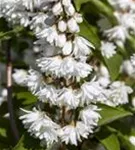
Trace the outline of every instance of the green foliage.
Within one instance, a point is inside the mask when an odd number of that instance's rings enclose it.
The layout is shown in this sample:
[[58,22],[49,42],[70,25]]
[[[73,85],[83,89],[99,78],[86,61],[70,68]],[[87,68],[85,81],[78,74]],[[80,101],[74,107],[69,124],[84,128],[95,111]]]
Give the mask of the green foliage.
[[20,140],[17,145],[12,149],[14,150],[43,150],[40,146],[39,140],[35,139],[28,135],[30,134],[26,133],[23,135],[22,136]]
[[99,106],[101,109],[100,114],[101,116],[101,120],[100,118],[99,123],[100,127],[101,125],[105,125],[109,123],[119,119],[127,116],[131,116],[132,114],[132,113],[128,111],[123,109],[124,108],[116,108],[108,106],[101,104]]
[[120,145],[117,135],[108,131],[107,128],[105,128],[101,130],[96,136],[99,141],[103,144],[106,149],[107,150],[120,150]]
[[101,1],[99,0],[74,0],[75,5],[77,10],[80,11],[82,5],[87,3],[88,5],[88,2],[91,6],[92,7],[96,10],[95,11],[99,13],[100,14],[102,14],[106,16],[110,21],[111,22],[113,23],[111,24],[117,24],[117,21],[113,14],[113,10],[107,5]]
[[97,29],[93,26],[89,24],[85,19],[84,21],[80,26],[80,33],[79,34],[87,39],[93,44],[94,44],[95,47],[98,48],[100,47],[100,40],[97,34]]
[[120,67],[122,63],[123,59],[121,55],[119,54],[115,54],[114,56],[109,59],[105,58],[104,59],[106,65],[108,69],[112,80],[116,80],[118,78],[119,74]]

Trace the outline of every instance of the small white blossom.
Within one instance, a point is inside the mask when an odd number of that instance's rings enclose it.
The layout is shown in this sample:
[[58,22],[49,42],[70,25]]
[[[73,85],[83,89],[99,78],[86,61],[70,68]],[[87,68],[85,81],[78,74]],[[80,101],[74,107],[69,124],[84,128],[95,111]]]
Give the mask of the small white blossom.
[[61,129],[60,128],[59,135],[62,141],[66,143],[67,144],[77,145],[76,146],[78,145],[77,141],[81,141],[79,142],[83,141],[81,140],[81,136],[83,138],[87,138],[90,132],[91,133],[93,132],[83,123],[79,121],[78,122],[77,120],[76,125],[68,125],[64,127]]
[[15,82],[16,83],[22,86],[25,86],[26,84],[27,71],[22,69],[16,69],[13,71],[15,71],[12,75],[13,79]]
[[101,52],[102,56],[103,56],[109,59],[110,58],[116,54],[116,50],[115,52],[116,47],[113,43],[109,42],[106,42],[102,41],[101,45],[102,43],[101,48]]
[[23,123],[25,128],[28,129],[28,133],[29,132],[36,137],[37,137],[41,140],[45,140],[47,143],[47,145],[49,145],[53,143],[53,142],[57,142],[58,140],[58,136],[57,131],[60,127],[49,118],[45,113],[45,112],[40,111],[35,108],[34,107],[33,111],[22,110],[25,114],[21,116],[20,115],[20,119],[21,119]]
[[76,56],[82,56],[89,55],[91,52],[91,48],[95,49],[94,48],[93,44],[92,44],[87,40],[84,38],[80,36],[76,36],[73,42],[74,44],[73,54]]
[[98,111],[100,110],[96,107],[98,106],[92,105],[90,105],[88,106],[81,111],[79,116],[84,123],[85,124],[88,126],[89,126],[90,129],[93,129],[95,125],[96,127],[99,120],[101,117],[99,113],[96,111]]
[[62,4],[65,6],[67,6],[71,5],[71,0],[62,0]]
[[116,81],[117,82],[113,82],[110,86],[110,89],[105,92],[106,95],[107,93],[108,97],[108,104],[109,106],[109,102],[111,106],[115,106],[128,103],[128,94],[131,94],[133,92],[132,88],[126,85],[125,84],[124,82]]
[[42,75],[37,71],[32,69],[31,69],[27,72],[29,73],[26,78],[26,83],[28,87],[33,94],[35,94],[39,88],[43,86],[43,84],[44,84]]
[[121,70],[119,70],[123,73],[126,73],[127,75],[132,76],[134,74],[134,70],[135,71],[133,66],[130,60],[127,60],[123,61],[121,68]]
[[72,41],[67,41],[64,46],[62,50],[62,52],[64,55],[68,55],[71,54],[72,50],[73,50],[73,46]]
[[58,93],[57,95],[58,92],[54,86],[52,86],[46,85],[46,86],[39,90],[35,95],[38,96],[39,100],[43,102],[49,102],[53,104],[54,105],[58,104],[57,103],[57,97]]
[[[83,83],[81,87],[82,95],[81,101],[82,105],[86,103],[86,104],[90,104],[92,102],[93,103],[97,103],[95,102],[99,101],[99,98],[102,97],[102,93],[103,89],[102,88],[99,84],[100,83],[96,81],[93,81],[89,82],[85,82],[84,85]],[[102,98],[101,99],[102,101]]]
[[135,136],[130,136],[129,139],[130,143],[134,146],[135,146]]
[[75,13],[74,16],[73,16],[77,23],[82,23],[83,22],[83,18],[81,14],[77,13]]
[[132,0],[108,0],[112,6],[113,6],[117,9],[121,9],[119,8],[126,10],[124,9],[128,9],[133,3]]
[[56,75],[58,77],[63,77],[72,78],[70,77],[84,78],[88,76],[88,74],[90,74],[92,70],[92,66],[88,65],[87,63],[75,61],[72,57],[65,57],[63,60],[60,56],[56,56],[56,57],[49,58],[48,56],[48,58],[44,57],[37,60],[38,65],[41,69],[41,71],[51,73],[52,75]]
[[59,20],[58,27],[59,31],[64,32],[66,31],[67,27],[67,23],[65,21],[61,20],[60,22]]
[[78,25],[75,19],[73,18],[72,18],[68,20],[67,24],[68,28],[71,33],[78,33],[80,30]]
[[81,95],[79,91],[65,88],[61,89],[58,93],[57,101],[60,105],[64,105],[72,109],[75,108],[79,106],[80,98]]
[[37,37],[43,39],[41,38],[46,38],[47,42],[48,42],[52,45],[54,45],[54,42],[57,41],[58,35],[56,28],[56,26],[52,26],[52,27],[45,28],[45,29],[38,33],[37,32]]
[[67,6],[65,6],[65,11],[68,16],[73,16],[75,12],[75,9],[73,5],[71,4]]
[[52,9],[53,14],[57,16],[58,15],[60,15],[63,11],[62,5],[61,2],[59,2],[55,4]]
[[109,39],[110,40],[115,40],[116,42],[119,41],[123,43],[124,43],[126,38],[128,37],[128,33],[126,28],[121,25],[117,26],[116,26],[110,29],[104,31],[104,33]]
[[66,43],[66,35],[64,34],[59,34],[57,37],[56,42],[56,46],[60,47],[60,48],[64,47],[64,46]]

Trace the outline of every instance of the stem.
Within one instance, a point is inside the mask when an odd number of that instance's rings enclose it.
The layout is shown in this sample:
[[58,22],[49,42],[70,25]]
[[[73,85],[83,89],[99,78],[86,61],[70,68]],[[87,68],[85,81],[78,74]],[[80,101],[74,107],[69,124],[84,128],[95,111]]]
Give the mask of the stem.
[[65,106],[63,106],[62,109],[62,116],[61,121],[63,127],[65,124]]
[[15,139],[15,141],[16,143],[19,139],[19,135],[16,124],[14,116],[13,108],[12,97],[12,67],[11,52],[10,42],[12,41],[9,40],[7,41],[3,41],[3,48],[6,52],[7,62],[7,67],[6,71],[7,75],[7,100],[8,106],[9,116],[11,128]]

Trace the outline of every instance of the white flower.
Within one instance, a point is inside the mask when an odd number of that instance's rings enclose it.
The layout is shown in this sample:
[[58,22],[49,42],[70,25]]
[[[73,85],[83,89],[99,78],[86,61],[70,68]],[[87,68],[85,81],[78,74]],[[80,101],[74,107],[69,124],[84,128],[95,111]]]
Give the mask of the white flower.
[[68,125],[64,127],[61,129],[60,128],[59,135],[62,141],[66,143],[67,144],[77,145],[76,146],[78,145],[77,141],[81,141],[79,142],[83,141],[81,140],[81,136],[83,138],[88,138],[89,133],[92,133],[92,131],[83,123],[79,121],[78,122],[77,120],[76,125]]
[[130,136],[129,139],[130,143],[135,146],[135,136]]
[[12,75],[13,78],[15,82],[16,83],[22,86],[25,86],[26,84],[27,71],[22,69],[16,69],[13,71],[15,71]]
[[100,76],[108,78],[110,77],[109,72],[107,68],[108,67],[105,67],[102,63],[99,68],[99,72]]
[[66,35],[64,34],[59,34],[56,40],[56,46],[60,47],[61,49],[66,43]]
[[94,48],[94,47],[89,41],[84,38],[80,36],[76,36],[73,42],[74,44],[73,54],[76,56],[83,56],[87,55],[91,53],[91,49],[89,48]]
[[120,23],[121,24],[128,29],[130,29],[135,30],[134,23],[135,25],[135,14],[133,13],[123,13],[125,14],[121,13],[115,13],[115,17],[116,15]]
[[43,102],[48,102],[54,104],[52,105],[56,105],[57,101],[57,97],[58,93],[57,95],[58,92],[54,86],[52,86],[46,85],[46,86],[39,90],[35,95],[38,96],[39,100]]
[[98,80],[99,85],[103,87],[103,88],[107,88],[107,87],[110,83],[111,82],[109,78],[103,77],[99,77]]
[[42,72],[45,72],[49,74],[51,73],[57,75],[59,75],[59,69],[62,62],[62,60],[60,56],[55,56],[57,57],[44,57],[37,60],[37,64],[39,68],[40,67]]
[[71,33],[78,33],[80,30],[78,25],[75,19],[73,18],[72,18],[68,20],[67,24],[68,28]]
[[114,106],[115,106],[128,103],[128,94],[131,94],[133,92],[132,88],[126,85],[125,84],[124,82],[116,81],[117,82],[113,82],[110,86],[110,88],[107,92],[106,90],[106,94],[108,95],[108,103],[109,101],[111,105]]
[[67,6],[71,5],[71,0],[62,0],[62,4],[65,6]]
[[125,9],[129,8],[132,3],[133,5],[132,0],[108,0],[112,6],[113,5],[115,8],[119,9],[120,8]]
[[83,18],[81,14],[77,13],[75,13],[74,16],[73,16],[77,23],[82,23],[83,22]]
[[[102,97],[102,93],[103,89],[102,88],[99,84],[100,83],[96,81],[93,81],[89,82],[84,82],[86,83],[82,84],[81,88],[82,94],[81,102],[83,106],[86,102],[87,105],[91,103],[91,102],[95,103],[100,100],[98,99],[101,97]],[[102,100],[102,98],[100,99]]]
[[133,66],[130,60],[126,60],[124,61],[123,62],[121,68],[121,72],[125,73],[130,76],[132,76],[134,72],[135,71]]
[[43,85],[44,84],[42,75],[37,71],[32,69],[31,69],[27,72],[29,73],[26,78],[26,83],[31,92],[34,94],[38,91],[36,90],[40,90],[38,89],[41,88]]
[[61,2],[56,3],[53,7],[52,10],[52,11],[55,16],[60,15],[63,11],[62,5]]
[[56,75],[58,77],[63,77],[72,78],[70,77],[84,78],[88,76],[88,74],[90,74],[92,70],[92,67],[86,63],[82,62],[75,61],[74,58],[70,57],[65,57],[63,60],[60,56],[56,56],[56,57],[49,58],[48,56],[48,58],[44,57],[37,60],[37,62],[38,66],[42,69],[40,70],[44,72],[51,73],[52,75]]
[[57,101],[58,104],[67,106],[72,109],[76,108],[77,107],[78,107],[80,100],[80,96],[81,96],[79,91],[65,88],[64,88],[60,90],[59,90],[58,94]]
[[101,52],[102,56],[104,56],[109,59],[110,58],[114,55],[116,54],[116,50],[115,52],[116,47],[113,43],[109,42],[106,42],[102,41],[101,44],[102,44],[101,47]]
[[20,115],[20,119],[21,119],[23,123],[25,128],[28,129],[28,133],[29,132],[36,137],[37,137],[41,140],[45,140],[47,143],[47,145],[49,145],[53,143],[53,142],[57,142],[58,140],[57,130],[60,128],[59,125],[58,125],[51,120],[45,113],[45,112],[40,111],[35,108],[34,107],[33,111],[22,110],[22,111],[27,114],[25,114],[21,116]]
[[71,53],[73,49],[72,50],[73,46],[71,41],[67,41],[64,46],[62,50],[63,55],[67,55],[71,54]]
[[46,38],[47,42],[48,42],[52,45],[54,45],[54,42],[57,41],[58,35],[55,24],[54,26],[43,29],[41,32],[37,33],[37,37],[43,39],[41,38]]
[[59,31],[64,32],[66,31],[67,27],[67,25],[65,21],[62,20],[58,22],[58,27]]
[[75,9],[73,5],[71,4],[69,5],[64,7],[65,11],[68,16],[73,16],[75,12]]
[[116,26],[110,29],[104,31],[104,33],[109,39],[110,40],[115,40],[116,42],[119,41],[123,43],[124,43],[126,38],[128,37],[128,33],[126,28],[121,25],[117,25],[119,26]]
[[98,122],[101,117],[99,113],[97,111],[101,110],[97,108],[98,107],[94,105],[90,105],[88,106],[81,111],[79,116],[84,123],[85,125],[86,123],[87,127],[88,125],[91,130],[95,127],[93,126],[97,126]]

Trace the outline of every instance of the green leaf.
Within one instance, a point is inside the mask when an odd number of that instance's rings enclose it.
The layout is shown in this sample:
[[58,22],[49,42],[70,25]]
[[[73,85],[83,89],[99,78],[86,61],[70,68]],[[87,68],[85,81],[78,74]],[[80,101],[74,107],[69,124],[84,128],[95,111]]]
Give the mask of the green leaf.
[[105,135],[107,134],[103,132],[99,132],[101,133],[97,135],[99,136],[96,136],[98,139],[104,146],[107,150],[120,150],[120,144],[118,139],[116,135],[115,134],[111,134]]
[[117,24],[117,20],[114,16],[113,14],[113,10],[110,8],[112,7],[110,7],[101,1],[99,0],[74,0],[74,1],[77,11],[80,11],[82,4],[84,4],[88,3],[94,7],[96,11],[98,10],[99,15],[100,13],[106,16],[107,18],[108,16],[108,18],[113,24]]
[[32,96],[31,92],[20,92],[16,94],[17,98],[18,99],[22,101],[22,105],[29,105],[34,103],[38,100],[37,99],[33,94]]
[[102,140],[101,139],[101,143],[105,146],[107,150],[120,150],[120,146],[117,136],[115,134],[111,134],[111,135]]
[[114,56],[109,59],[105,58],[104,59],[106,65],[108,69],[112,80],[118,79],[117,78],[119,75],[120,66],[121,66],[123,59],[121,55],[119,54],[115,54]]
[[37,139],[35,139],[28,135],[30,134],[26,133],[21,137],[21,138],[18,143],[13,149],[14,150],[42,150],[42,148],[40,146],[39,140]]
[[119,119],[127,116],[131,116],[132,114],[132,113],[121,108],[116,108],[101,104],[99,106],[101,109],[100,114],[102,118],[100,119],[98,124],[101,126],[102,125],[104,125],[112,122]]
[[98,48],[100,47],[100,40],[97,34],[97,31],[95,27],[91,25],[85,20],[84,21],[81,25],[80,23],[80,33],[79,34],[84,37],[88,40],[93,44],[94,44],[95,47]]

